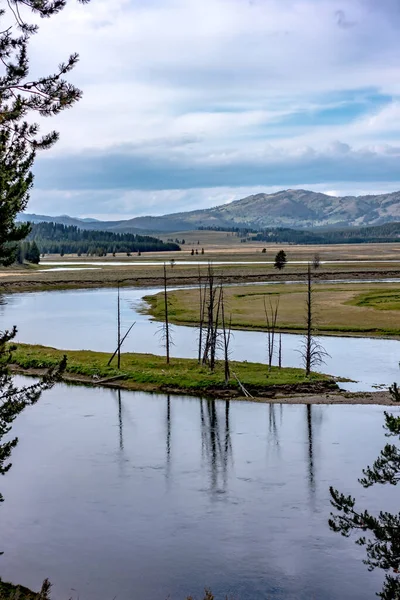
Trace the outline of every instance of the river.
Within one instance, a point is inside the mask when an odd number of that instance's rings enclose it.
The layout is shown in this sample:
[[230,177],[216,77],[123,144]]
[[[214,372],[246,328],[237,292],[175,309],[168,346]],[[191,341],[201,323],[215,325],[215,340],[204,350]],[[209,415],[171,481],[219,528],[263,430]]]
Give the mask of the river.
[[353,495],[370,510],[398,510],[398,490],[387,486],[364,490],[357,482],[363,467],[372,462],[386,441],[382,427],[384,407],[372,406],[275,405],[201,400],[182,396],[174,397],[59,385],[44,395],[37,405],[26,410],[16,421],[12,432],[21,439],[13,454],[13,467],[3,480],[1,490],[6,499],[0,510],[1,549],[6,552],[0,559],[1,576],[38,589],[45,576],[54,583],[54,599],[118,600],[183,600],[190,593],[199,598],[204,586],[210,586],[220,600],[227,594],[236,600],[373,600],[382,583],[382,572],[369,573],[362,561],[365,550],[329,530],[329,484]]
[[[21,342],[42,344],[69,350],[89,349],[100,351],[113,352],[116,345],[116,289],[102,289],[70,290],[2,295],[0,306],[1,321],[9,326],[17,323],[19,329],[17,339]],[[400,341],[396,340],[323,336],[319,339],[329,355],[320,370],[335,376],[345,377],[356,381],[341,384],[343,388],[352,391],[371,391],[380,386],[386,387],[399,379]],[[159,288],[121,288],[122,323],[124,332],[134,320],[135,325],[122,350],[158,354],[162,354],[159,331],[160,324],[151,320],[149,316],[140,312],[143,296],[158,293]],[[267,362],[266,333],[258,332],[235,331],[231,343],[232,359],[259,362]],[[171,352],[174,357],[197,357],[197,328],[182,326],[173,326],[174,345]],[[299,335],[283,334],[282,338],[283,366],[300,367],[301,363],[300,349],[301,339]]]

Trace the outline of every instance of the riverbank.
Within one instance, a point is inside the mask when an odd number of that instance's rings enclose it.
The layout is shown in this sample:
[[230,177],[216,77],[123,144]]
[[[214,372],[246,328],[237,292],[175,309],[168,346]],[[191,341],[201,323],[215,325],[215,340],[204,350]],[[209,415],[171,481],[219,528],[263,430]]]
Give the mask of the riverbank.
[[[116,287],[118,284],[125,287],[161,287],[163,283],[163,263],[155,264],[145,264],[139,260],[116,264],[110,259],[103,262],[99,260],[89,264],[89,260],[80,265],[76,261],[65,267],[61,261],[52,267],[41,265],[34,267],[11,267],[0,269],[0,293],[61,290],[66,289],[82,289]],[[283,271],[279,272],[269,263],[260,262],[253,264],[214,264],[214,270],[217,278],[227,284],[255,283],[266,281],[270,282],[305,281],[306,264],[288,264]],[[352,263],[330,264],[321,265],[313,276],[317,282],[348,280],[360,281],[386,279],[400,279],[399,263],[384,263],[380,264],[364,261],[356,265]],[[203,265],[198,265],[196,261],[191,264],[167,263],[167,272],[168,286],[197,286],[199,273],[204,277],[207,271],[207,261],[209,257],[205,257]],[[249,261],[249,256],[244,256],[238,258]],[[223,254],[219,259],[227,259]]]
[[[12,370],[16,373],[34,376],[43,374],[45,370],[58,364],[64,353],[68,355],[68,362],[64,380],[71,383],[159,393],[184,394],[220,399],[234,399],[261,402],[323,404],[378,404],[389,405],[393,404],[388,392],[354,393],[342,391],[332,377],[315,373],[306,379],[303,369],[272,367],[270,372],[265,364],[257,363],[230,361],[231,378],[227,386],[224,382],[223,361],[217,361],[215,372],[211,373],[207,367],[199,366],[196,360],[171,358],[171,364],[167,365],[164,357],[149,354],[125,353],[121,355],[121,370],[116,369],[115,361],[111,367],[107,365],[111,354],[88,351],[65,351],[43,346],[19,344],[13,356]],[[251,396],[246,397],[237,379]]]
[[[399,315],[400,307],[400,283],[371,283],[367,285],[354,283],[334,284],[321,282],[313,287],[313,301],[319,335],[328,335],[382,337],[394,339],[400,339]],[[305,285],[293,283],[292,285],[280,284],[237,286],[231,286],[224,289],[225,310],[230,316],[233,329],[250,330],[266,330],[265,310],[269,308],[269,303],[279,304],[276,331],[288,333],[305,333]],[[168,292],[169,304],[169,318],[171,322],[180,325],[198,325],[199,315],[199,289],[177,289]],[[154,319],[162,321],[164,317],[164,295],[160,294],[143,297],[149,307],[143,310]]]

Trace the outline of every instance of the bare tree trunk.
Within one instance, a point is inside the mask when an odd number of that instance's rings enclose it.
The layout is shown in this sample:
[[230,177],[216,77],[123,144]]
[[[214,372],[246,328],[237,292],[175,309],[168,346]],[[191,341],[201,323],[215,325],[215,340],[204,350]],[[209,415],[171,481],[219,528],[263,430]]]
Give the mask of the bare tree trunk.
[[305,350],[305,369],[307,378],[310,374],[311,370],[312,348],[312,340],[313,318],[313,299],[312,290],[311,269],[310,264],[308,264],[307,277],[307,297],[306,301],[307,319],[306,343]]
[[205,288],[207,287],[204,292],[207,296],[208,293],[207,316],[207,331],[203,354],[203,364],[206,364],[210,362],[210,358],[212,345],[214,337],[214,320],[215,298],[215,294],[216,292],[214,282],[214,275],[211,264],[210,262],[208,266],[207,278],[207,282]]
[[168,365],[170,362],[170,345],[169,328],[168,307],[167,284],[167,279],[166,266],[164,262],[163,272],[164,274],[164,297],[165,319],[165,333],[166,355],[166,361]]
[[274,305],[269,297],[269,304],[268,308],[264,296],[264,308],[266,320],[267,330],[267,337],[268,359],[268,364],[269,370],[271,370],[274,352],[275,340],[275,334],[278,314],[279,306],[279,295],[277,300]]
[[120,307],[120,290],[119,281],[118,283],[118,288],[117,309],[117,344],[118,348],[117,353],[117,365],[118,369],[120,369],[121,359],[121,328]]
[[279,369],[283,368],[282,367],[282,334],[280,334],[279,339],[279,346],[278,363]]
[[198,361],[200,365],[202,356],[203,340],[204,314],[205,315],[206,289],[206,283],[203,292],[202,286],[202,282],[200,270],[200,266],[198,270],[199,294],[199,334],[198,357]]
[[[212,327],[212,331],[210,353],[210,370],[214,371],[215,368],[216,354],[218,338],[218,329],[219,317],[221,305],[221,301],[222,287],[219,287],[219,293],[218,298],[215,309],[215,320]],[[216,295],[216,289],[215,291],[215,297]]]
[[307,377],[310,375],[313,367],[324,363],[324,359],[328,354],[315,336],[314,331],[314,303],[311,270],[311,266],[309,262],[307,272],[307,284],[306,307],[306,331],[304,340],[302,346],[301,354],[303,359],[305,369],[305,373]]
[[224,366],[225,384],[228,385],[230,377],[229,354],[229,346],[231,334],[231,316],[229,321],[228,330],[227,327],[225,317],[225,304],[223,290],[221,283],[221,294],[222,298],[221,303],[221,314],[223,335],[224,357]]

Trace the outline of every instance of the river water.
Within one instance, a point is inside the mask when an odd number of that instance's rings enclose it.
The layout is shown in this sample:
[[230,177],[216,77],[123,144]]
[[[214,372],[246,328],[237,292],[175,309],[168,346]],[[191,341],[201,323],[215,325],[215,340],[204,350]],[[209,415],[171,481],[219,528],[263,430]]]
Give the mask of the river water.
[[[10,294],[2,295],[0,307],[1,321],[8,326],[18,324],[18,342],[35,343],[71,350],[87,349],[113,352],[116,346],[116,311],[117,293],[115,289],[94,289]],[[351,391],[370,391],[379,386],[387,387],[399,378],[400,342],[396,340],[323,336],[319,339],[329,355],[320,370],[335,376],[345,377],[356,381],[340,384],[344,388]],[[160,324],[139,311],[143,306],[142,297],[160,292],[159,288],[122,288],[121,293],[122,327],[125,332],[134,320],[136,323],[122,350],[159,354],[163,353],[160,338]],[[232,359],[259,362],[267,362],[266,335],[261,332],[235,331],[231,343]],[[173,326],[173,340],[172,355],[176,357],[197,357],[197,328],[182,326]],[[302,361],[299,352],[301,345],[301,335],[283,334],[282,341],[284,366],[299,367]]]
[[3,577],[37,589],[46,576],[54,583],[53,597],[57,600],[71,597],[86,600],[166,600],[183,600],[190,592],[199,599],[203,586],[210,586],[220,600],[227,594],[235,600],[373,600],[382,583],[382,573],[369,573],[362,563],[365,550],[329,530],[329,485],[356,496],[361,506],[373,510],[398,510],[397,488],[361,488],[357,481],[363,467],[372,462],[384,444],[383,407],[371,406],[273,405],[201,400],[192,398],[67,386],[60,384],[45,394],[37,405],[26,410],[16,421],[12,432],[21,439],[13,454],[13,467],[1,483],[5,501],[0,510],[1,551],[0,572]]

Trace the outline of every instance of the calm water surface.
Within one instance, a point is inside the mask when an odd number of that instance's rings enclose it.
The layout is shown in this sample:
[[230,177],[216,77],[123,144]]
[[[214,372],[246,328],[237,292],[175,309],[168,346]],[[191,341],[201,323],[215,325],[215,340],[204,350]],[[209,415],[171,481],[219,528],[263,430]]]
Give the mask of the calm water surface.
[[[35,343],[66,349],[86,349],[113,352],[116,346],[116,289],[94,289],[27,293],[3,295],[0,307],[1,321],[7,326],[18,324],[18,340],[22,342]],[[356,383],[341,384],[345,389],[366,391],[380,385],[387,387],[399,378],[400,342],[395,340],[360,338],[321,337],[321,341],[329,354],[321,370],[333,375],[354,379]],[[137,322],[124,345],[124,351],[144,352],[163,354],[159,332],[160,324],[137,311],[144,305],[141,297],[161,291],[157,289],[122,288],[121,292],[123,329],[127,330],[132,322]],[[261,362],[267,362],[266,335],[260,332],[235,331],[231,344],[233,359]],[[174,326],[172,355],[178,357],[197,357],[197,329],[190,327]],[[283,365],[288,366],[301,366],[300,348],[301,336],[284,334],[282,338],[283,350]]]
[[398,490],[385,487],[365,490],[356,483],[363,467],[374,460],[385,441],[382,428],[383,407],[370,406],[287,406],[215,401],[124,392],[58,385],[15,421],[14,432],[21,440],[13,455],[13,469],[1,480],[5,501],[0,510],[1,549],[6,551],[0,559],[1,576],[37,589],[45,576],[54,583],[54,598],[92,600],[148,600],[183,599],[190,593],[199,595],[206,584],[223,599],[227,593],[237,600],[271,599],[300,600],[372,600],[381,586],[382,575],[378,572],[369,573],[362,563],[363,549],[329,530],[327,525],[330,509],[328,488],[330,484],[357,496],[362,506],[375,510],[398,510]]

